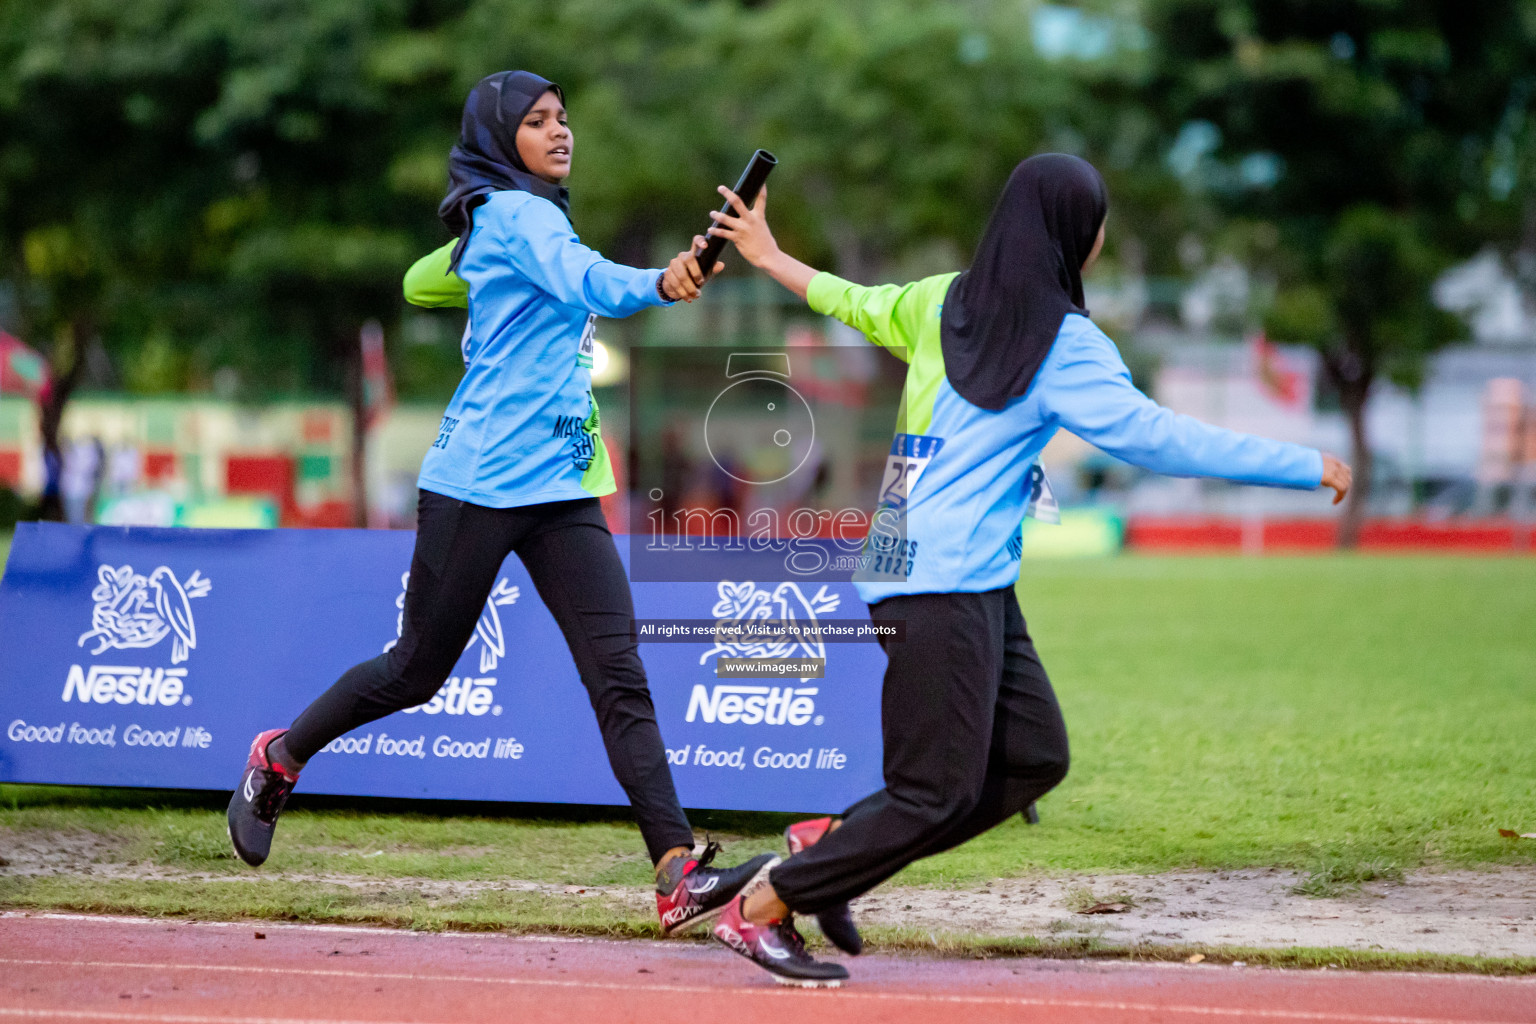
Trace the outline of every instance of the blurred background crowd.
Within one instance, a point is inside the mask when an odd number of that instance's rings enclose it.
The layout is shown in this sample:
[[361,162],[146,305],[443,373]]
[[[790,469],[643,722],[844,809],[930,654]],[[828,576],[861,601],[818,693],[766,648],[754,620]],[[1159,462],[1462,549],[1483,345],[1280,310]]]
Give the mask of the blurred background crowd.
[[[685,244],[755,147],[780,159],[770,185],[774,228],[786,250],[862,284],[961,269],[1012,166],[1037,151],[1076,152],[1102,169],[1112,194],[1106,254],[1089,279],[1089,308],[1122,350],[1139,386],[1166,405],[1213,422],[1334,450],[1354,462],[1358,487],[1340,518],[1318,496],[1149,477],[1065,437],[1045,457],[1068,520],[1055,534],[1030,534],[1039,550],[1112,550],[1123,544],[1243,547],[1385,544],[1528,548],[1536,494],[1536,0],[1105,0],[1101,2],[724,0],[0,0],[0,530],[18,518],[173,525],[411,526],[416,470],[459,375],[462,314],[408,308],[399,281],[412,260],[448,239],[436,216],[465,93],[484,74],[516,66],[563,85],[576,138],[571,211],[581,239],[619,262],[656,267]],[[595,384],[621,482],[645,452],[663,452],[679,502],[714,486],[686,436],[649,431],[628,369],[648,346],[792,347],[826,407],[857,410],[900,369],[727,254],[728,270],[694,306],[600,324]],[[837,443],[818,453],[817,501],[860,504],[889,444],[890,422],[851,414]]]

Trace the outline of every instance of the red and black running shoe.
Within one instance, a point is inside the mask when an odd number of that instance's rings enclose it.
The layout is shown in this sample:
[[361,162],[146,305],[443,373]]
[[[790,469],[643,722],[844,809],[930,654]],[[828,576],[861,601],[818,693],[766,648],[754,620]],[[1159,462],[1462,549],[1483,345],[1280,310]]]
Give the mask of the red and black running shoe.
[[270,759],[267,750],[269,744],[287,731],[282,728],[261,732],[253,741],[245,772],[231,799],[227,813],[228,833],[237,856],[251,867],[259,866],[268,858],[276,821],[298,778],[298,773]]
[[761,924],[746,919],[742,913],[745,897],[739,897],[729,903],[720,915],[713,929],[714,938],[769,972],[780,984],[803,987],[838,987],[849,977],[848,970],[839,964],[815,960],[806,952],[803,939],[794,926],[792,915],[773,923]]
[[657,877],[657,907],[663,934],[670,936],[715,918],[732,898],[756,888],[781,859],[771,854],[762,854],[734,868],[716,868],[709,865],[722,847],[710,841],[694,858],[675,857]]
[[[863,950],[863,941],[852,918],[850,906],[845,902],[826,909],[814,915],[826,939],[839,949],[851,955],[859,955]],[[830,831],[832,823],[830,816],[793,824],[786,829],[785,836],[790,853],[797,854],[815,844]]]
[[814,845],[831,829],[832,817],[822,817],[790,825],[785,831],[785,839],[791,855],[797,854]]

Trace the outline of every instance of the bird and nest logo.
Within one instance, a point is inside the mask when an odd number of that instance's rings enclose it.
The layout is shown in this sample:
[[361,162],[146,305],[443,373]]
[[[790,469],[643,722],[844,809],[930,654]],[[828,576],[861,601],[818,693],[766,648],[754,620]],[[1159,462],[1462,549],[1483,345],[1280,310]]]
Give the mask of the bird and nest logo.
[[[517,603],[521,595],[520,588],[501,576],[484,602],[472,633],[464,649],[464,657],[477,648],[479,676],[473,675],[467,670],[450,676],[435,695],[423,704],[403,710],[408,714],[414,713],[479,716],[487,714],[501,716],[504,706],[497,702],[497,676],[493,674],[508,655],[507,633],[503,625],[504,609]],[[383,650],[387,652],[394,648],[404,632],[406,603],[411,573],[401,575],[401,590],[396,599],[396,636],[385,644]]]
[[841,598],[823,586],[810,596],[795,582],[782,582],[771,590],[753,583],[723,580],[718,583],[712,612],[716,631],[714,644],[699,657],[701,665],[717,657],[717,673],[722,664],[758,670],[750,674],[766,673],[773,682],[694,684],[684,721],[748,725],[821,725],[825,718],[815,710],[820,685],[803,685],[822,674],[820,670],[799,677],[799,686],[783,685],[809,665],[825,665],[826,651],[820,632],[821,617],[838,609]]
[[170,568],[161,564],[146,576],[127,565],[102,564],[97,571],[97,584],[92,591],[91,627],[78,638],[77,646],[94,645],[89,654],[97,657],[111,650],[139,650],[153,648],[170,638],[170,666],[112,665],[70,665],[61,700],[84,703],[156,706],[189,705],[193,698],[186,692],[187,662],[198,641],[192,602],[209,595],[213,584],[196,569],[184,581]]
[[[487,598],[464,650],[466,654],[479,643],[479,670],[483,674],[495,671],[501,660],[506,657],[507,647],[500,609],[516,603],[520,596],[520,588],[502,576]],[[401,578],[401,591],[394,602],[397,609],[396,636],[385,644],[382,650],[386,653],[395,647],[404,630],[404,609],[409,586],[410,572],[405,572]]]
[[[701,654],[700,664],[717,655],[733,658],[778,659],[799,657],[825,660],[825,647],[816,630],[820,617],[836,610],[841,598],[823,586],[813,595],[807,596],[797,583],[781,582],[771,591],[752,582],[720,581],[717,586],[717,600],[711,611],[718,625],[740,627],[748,623],[785,626],[782,630],[769,630],[756,637],[742,631],[735,631],[736,639],[722,639],[718,633],[713,647]],[[721,630],[728,637],[733,632]]]

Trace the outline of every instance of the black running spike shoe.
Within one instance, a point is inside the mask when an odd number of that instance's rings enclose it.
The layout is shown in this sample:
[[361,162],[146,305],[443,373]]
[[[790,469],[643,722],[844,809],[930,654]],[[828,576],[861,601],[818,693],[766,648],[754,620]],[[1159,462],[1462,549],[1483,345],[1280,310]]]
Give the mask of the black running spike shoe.
[[268,745],[288,730],[275,729],[262,732],[254,740],[242,780],[232,796],[227,813],[228,833],[237,856],[251,867],[259,866],[268,858],[276,822],[298,778],[298,773],[272,761],[267,752]]
[[713,928],[713,936],[723,944],[769,972],[778,983],[789,986],[836,988],[850,976],[841,964],[815,960],[806,952],[803,938],[794,926],[792,914],[777,922],[762,924],[745,919],[742,912],[745,897],[738,897],[730,902],[720,915]]
[[[859,955],[863,949],[863,942],[852,917],[850,906],[845,902],[828,908],[814,915],[823,934],[835,947],[851,955]],[[830,831],[832,820],[829,816],[790,825],[785,832],[786,843],[792,856],[813,845]]]
[[696,846],[695,856],[675,858],[658,876],[656,888],[657,907],[663,934],[671,936],[715,918],[732,898],[756,888],[767,878],[768,871],[781,860],[772,854],[762,854],[733,868],[717,868],[709,866],[721,848],[718,843],[708,842],[701,851]]

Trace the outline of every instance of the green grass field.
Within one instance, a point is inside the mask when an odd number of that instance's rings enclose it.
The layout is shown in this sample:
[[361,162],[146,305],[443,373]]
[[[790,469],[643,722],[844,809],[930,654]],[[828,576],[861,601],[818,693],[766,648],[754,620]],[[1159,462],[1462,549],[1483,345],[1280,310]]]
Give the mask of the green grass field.
[[913,882],[1009,873],[1023,867],[1150,871],[1176,866],[1310,865],[1345,860],[1411,866],[1536,860],[1528,849],[1498,837],[1497,828],[1536,823],[1536,560],[1326,557],[1289,559],[1143,558],[1026,567],[1020,600],[1062,700],[1074,746],[1074,772],[1041,807],[1051,828],[1008,827],[981,838],[960,856],[934,859],[908,872]]
[[[1037,871],[1154,872],[1179,867],[1284,866],[1310,871],[1324,895],[1334,880],[1382,876],[1417,867],[1536,863],[1536,843],[1500,838],[1498,827],[1536,832],[1536,559],[1336,557],[1248,559],[1129,557],[1100,561],[1025,563],[1021,604],[1065,708],[1075,759],[1068,781],[1041,803],[1041,825],[1012,821],[956,851],[913,865],[896,884],[951,886]],[[642,884],[648,874],[637,832],[618,813],[575,811],[550,819],[472,814],[418,805],[403,813],[319,808],[301,801],[283,822],[271,868],[308,874],[341,873],[380,880],[376,904],[389,906],[388,878],[509,879],[575,884]],[[0,829],[99,838],[94,857],[219,873],[244,871],[227,856],[219,797],[0,786]],[[233,913],[347,917],[358,894],[322,896],[275,880],[199,896],[195,886],[0,877],[0,903],[212,913],[234,899]],[[717,813],[697,816],[695,823],[739,837],[733,851],[775,847],[785,816]],[[468,917],[548,919],[534,893],[479,896]],[[318,913],[316,900],[340,909]]]

